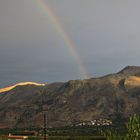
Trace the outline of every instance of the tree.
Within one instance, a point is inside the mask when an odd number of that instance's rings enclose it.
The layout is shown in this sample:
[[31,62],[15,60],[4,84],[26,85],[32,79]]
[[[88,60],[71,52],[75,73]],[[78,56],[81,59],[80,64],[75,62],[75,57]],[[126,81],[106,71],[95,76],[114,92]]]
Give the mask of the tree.
[[126,124],[127,132],[124,136],[123,134],[123,136],[114,130],[110,131],[110,130],[101,131],[101,134],[108,140],[140,140],[140,116],[135,114],[133,116],[129,118],[129,122]]

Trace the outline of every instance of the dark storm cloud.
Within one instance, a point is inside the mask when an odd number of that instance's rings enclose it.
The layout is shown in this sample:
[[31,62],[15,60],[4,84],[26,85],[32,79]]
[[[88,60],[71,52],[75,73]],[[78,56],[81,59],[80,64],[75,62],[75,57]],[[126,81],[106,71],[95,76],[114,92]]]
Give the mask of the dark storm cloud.
[[[78,68],[78,66],[68,49],[63,39],[49,19],[43,8],[39,4],[39,0],[1,0],[0,3],[0,72],[0,87],[10,84],[22,81],[50,82],[55,81],[65,81],[65,80],[82,78]],[[140,8],[140,1],[136,0],[71,0],[47,0],[46,2],[59,18],[64,28],[76,45],[79,53],[87,69],[91,74],[93,76],[99,76],[117,71],[127,65],[140,65],[139,61],[140,41],[139,42],[140,34],[140,20],[139,16]]]

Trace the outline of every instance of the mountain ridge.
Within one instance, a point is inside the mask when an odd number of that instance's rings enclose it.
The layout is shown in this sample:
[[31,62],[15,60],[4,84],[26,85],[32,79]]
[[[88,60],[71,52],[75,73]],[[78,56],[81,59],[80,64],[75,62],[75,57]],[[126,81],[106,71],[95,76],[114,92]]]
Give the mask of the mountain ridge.
[[67,82],[59,83],[53,83],[42,86],[30,85],[18,86],[11,90],[4,92],[0,94],[0,128],[34,128],[43,126],[43,106],[47,105],[49,109],[47,113],[47,127],[57,127],[76,124],[82,122],[102,118],[114,119],[116,116],[116,114],[121,114],[122,118],[127,118],[131,115],[135,113],[140,114],[140,79],[139,75],[140,71],[140,67],[129,66],[117,73],[111,74],[103,77],[87,79],[83,80],[71,80]]
[[[17,86],[32,85],[41,86],[45,86],[45,84],[44,83],[40,83],[27,81],[25,82],[20,82],[11,86],[3,87],[5,88],[0,88],[0,93],[3,92],[7,91],[6,89],[10,89],[8,91],[12,89],[16,87]],[[140,66],[127,66],[122,69],[122,70],[117,73],[118,74],[126,74],[130,72],[132,75],[138,75],[140,72]],[[101,76],[94,78],[90,78],[93,79],[97,79],[106,77],[114,75],[116,73],[111,73],[113,74],[103,75],[105,76]],[[76,80],[69,80],[72,81],[78,81]],[[84,78],[83,80],[85,80]]]
[[140,66],[126,66],[126,67],[122,69],[119,73],[122,74],[134,74],[132,75],[136,74],[135,75],[140,73]]
[[41,86],[45,86],[45,84],[42,84],[34,82],[22,82],[18,83],[14,85],[6,87],[0,89],[0,93],[9,91],[18,86],[32,85]]

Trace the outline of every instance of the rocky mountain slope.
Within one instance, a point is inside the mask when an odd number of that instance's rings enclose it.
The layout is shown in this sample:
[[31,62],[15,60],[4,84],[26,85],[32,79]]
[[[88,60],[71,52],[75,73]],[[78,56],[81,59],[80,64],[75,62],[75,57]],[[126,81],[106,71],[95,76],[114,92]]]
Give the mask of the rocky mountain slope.
[[113,118],[116,114],[120,113],[124,117],[128,118],[131,114],[136,113],[140,114],[140,67],[128,66],[119,72],[115,74],[111,74],[103,77],[98,78],[94,78],[83,80],[72,80],[65,83],[55,83],[44,85],[38,85],[30,83],[23,85],[19,84],[8,90],[0,90],[0,128],[19,128],[42,127],[43,125],[43,110],[44,106],[48,105],[47,118],[47,125],[50,127],[63,126],[68,125],[75,124],[79,122],[88,121],[100,118]]

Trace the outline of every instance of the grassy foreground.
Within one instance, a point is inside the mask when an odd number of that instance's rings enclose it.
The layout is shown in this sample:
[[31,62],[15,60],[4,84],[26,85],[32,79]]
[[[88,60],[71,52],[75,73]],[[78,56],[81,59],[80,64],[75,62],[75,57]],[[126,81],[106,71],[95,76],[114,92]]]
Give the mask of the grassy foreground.
[[52,136],[47,139],[49,140],[107,140],[103,137],[97,136]]
[[[51,136],[47,137],[47,140],[106,140],[104,137],[100,136]],[[26,140],[43,140],[43,136],[42,138],[36,137],[31,137]],[[0,138],[0,140],[9,140],[5,138],[4,138]],[[12,140],[14,140],[13,138]]]

